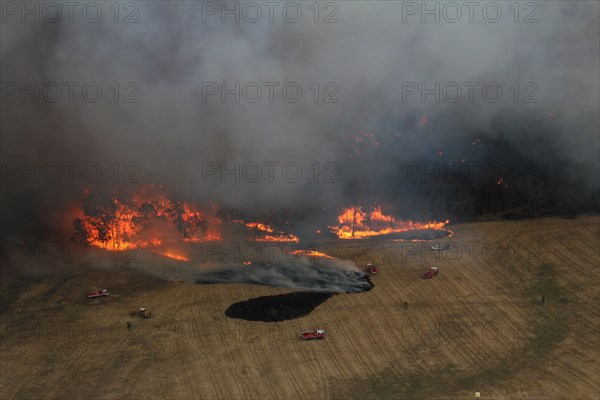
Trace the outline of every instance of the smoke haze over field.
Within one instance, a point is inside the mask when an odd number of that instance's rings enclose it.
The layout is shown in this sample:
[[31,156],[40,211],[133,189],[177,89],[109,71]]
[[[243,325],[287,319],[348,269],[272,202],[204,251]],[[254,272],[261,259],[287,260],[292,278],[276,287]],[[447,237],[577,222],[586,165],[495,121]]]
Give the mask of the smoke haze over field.
[[[301,215],[304,208],[338,207],[368,195],[391,206],[396,211],[419,216],[429,211],[420,208],[420,194],[401,180],[401,163],[463,160],[504,164],[527,162],[557,168],[545,173],[587,187],[587,195],[598,188],[599,108],[599,4],[595,2],[538,2],[537,23],[522,22],[531,11],[522,7],[517,24],[508,3],[501,2],[503,18],[494,24],[486,21],[478,9],[471,24],[465,13],[458,23],[421,21],[421,14],[407,15],[402,2],[337,2],[336,24],[321,21],[332,12],[321,3],[318,24],[308,3],[301,3],[302,17],[297,23],[287,22],[276,8],[272,24],[264,7],[262,18],[255,23],[209,14],[201,2],[137,2],[136,23],[122,23],[131,10],[122,10],[117,23],[107,4],[101,5],[104,17],[96,23],[86,22],[77,12],[73,21],[52,22],[3,13],[1,53],[2,91],[1,155],[3,163],[100,163],[104,178],[95,184],[77,178],[72,182],[27,182],[2,170],[2,234],[51,235],[50,230],[70,228],[64,211],[80,198],[83,189],[124,191],[135,184],[113,183],[111,166],[135,163],[140,183],[159,183],[168,186],[176,196],[218,204],[243,211],[292,209]],[[304,176],[296,183],[285,182],[277,168],[274,181],[229,183],[202,174],[207,163],[299,163]],[[473,102],[467,101],[466,90],[458,103],[414,95],[403,99],[403,82],[426,83],[429,89],[436,83],[495,82],[504,90],[501,102],[486,102],[479,89]],[[225,83],[229,89],[235,84],[279,82],[272,104],[264,97],[256,103],[206,94],[206,83]],[[8,83],[56,82],[65,89],[60,101],[34,103],[32,95],[8,95]],[[104,91],[100,102],[84,101],[80,88],[87,82],[97,82]],[[302,87],[302,98],[295,103],[284,100],[280,87],[291,81]],[[526,83],[537,84],[536,103],[524,103]],[[327,162],[336,164],[335,182],[323,183]],[[80,82],[73,102],[68,101],[64,82]],[[354,136],[362,132],[373,133],[376,138],[357,142]],[[519,101],[515,103],[510,85],[519,82]],[[135,87],[137,103],[122,103]],[[319,182],[314,182],[312,166],[319,161]],[[322,102],[334,87],[336,103]],[[320,86],[319,102],[313,99],[315,82]],[[119,102],[114,101],[113,83],[118,82]],[[472,145],[480,137],[481,146]]]

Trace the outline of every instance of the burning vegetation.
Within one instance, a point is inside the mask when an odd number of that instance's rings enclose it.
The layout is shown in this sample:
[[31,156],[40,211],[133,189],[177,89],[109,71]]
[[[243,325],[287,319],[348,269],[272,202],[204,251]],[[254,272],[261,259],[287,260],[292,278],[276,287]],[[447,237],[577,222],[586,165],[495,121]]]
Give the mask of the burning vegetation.
[[[229,215],[216,205],[202,206],[185,201],[177,200],[165,193],[162,186],[150,185],[144,187],[133,195],[121,196],[102,196],[86,192],[81,209],[76,212],[77,216],[73,222],[73,231],[72,240],[78,244],[95,246],[113,251],[142,248],[156,248],[155,253],[180,261],[188,261],[187,257],[179,251],[173,250],[172,246],[184,243],[222,241],[224,236],[233,233],[245,240],[279,243],[300,243],[300,238],[294,234],[289,223],[285,223],[285,229],[278,229],[263,221],[250,221]],[[396,220],[393,216],[385,214],[379,205],[372,206],[353,206],[343,209],[337,218],[338,225],[329,225],[330,232],[341,239],[354,239],[385,236],[402,232],[424,230],[442,230],[449,221],[442,222],[432,221],[426,223]],[[323,254],[303,254],[310,256],[327,256]]]
[[338,218],[338,225],[329,227],[340,239],[356,239],[383,236],[403,232],[418,230],[442,230],[449,221],[441,222],[433,221],[424,223],[409,221],[398,221],[393,216],[384,214],[380,206],[354,206],[343,209]]
[[299,238],[291,233],[287,234],[282,232],[277,232],[270,226],[264,223],[256,222],[247,222],[238,219],[231,222],[235,223],[240,224],[246,227],[251,231],[255,232],[255,241],[272,242],[280,242],[284,243],[288,242],[297,243],[299,242]]
[[73,225],[74,231],[72,239],[79,244],[94,245],[105,249],[114,250],[159,246],[166,240],[171,240],[173,235],[182,241],[220,240],[221,236],[219,228],[220,221],[214,213],[215,207],[208,211],[202,211],[190,203],[176,200],[162,193],[162,186],[149,186],[130,197],[106,197],[88,194],[83,201],[82,214],[74,220]]
[[[73,231],[72,240],[78,244],[95,246],[109,250],[121,250],[137,248],[156,247],[175,243],[221,241],[225,230],[232,230],[232,227],[243,227],[243,236],[249,240],[265,242],[298,243],[299,239],[292,233],[288,223],[289,232],[283,232],[263,222],[248,222],[241,219],[230,219],[214,204],[204,208],[186,201],[177,200],[164,193],[162,186],[148,185],[132,196],[101,196],[86,192],[81,209],[77,211],[77,216],[73,222]],[[170,250],[155,253],[178,260],[187,261],[186,257]]]

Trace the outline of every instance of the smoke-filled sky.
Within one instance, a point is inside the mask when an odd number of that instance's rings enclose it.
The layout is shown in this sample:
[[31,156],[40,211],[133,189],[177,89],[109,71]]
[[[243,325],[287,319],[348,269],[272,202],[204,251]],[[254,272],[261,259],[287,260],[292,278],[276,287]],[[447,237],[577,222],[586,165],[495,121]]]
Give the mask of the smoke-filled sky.
[[[162,183],[180,196],[242,209],[303,207],[318,203],[344,204],[349,188],[395,186],[394,172],[356,174],[356,163],[384,165],[435,158],[435,151],[455,149],[459,157],[478,135],[491,143],[498,141],[519,150],[535,163],[562,162],[571,178],[598,185],[599,121],[599,3],[587,1],[522,2],[516,11],[512,2],[499,2],[482,12],[488,2],[477,3],[470,22],[469,9],[461,5],[461,17],[442,3],[427,2],[432,9],[438,3],[440,20],[436,23],[434,15],[422,15],[422,2],[375,2],[361,1],[320,3],[317,20],[313,3],[298,2],[286,11],[288,19],[293,19],[298,8],[303,12],[298,22],[290,22],[281,14],[286,3],[276,3],[270,23],[268,7],[258,2],[262,15],[255,23],[256,8],[244,8],[246,3],[178,2],[156,1],[121,3],[118,16],[108,3],[94,3],[103,16],[94,24],[95,9],[88,9],[86,19],[82,14],[83,2],[75,8],[70,22],[67,6],[59,4],[63,18],[52,23],[56,11],[39,5],[40,21],[22,11],[20,2],[3,3],[1,39],[2,120],[1,155],[3,164],[2,217],[4,231],[32,231],[56,215],[86,187],[115,191],[128,186],[122,174],[133,173],[140,183]],[[104,178],[92,185],[76,170],[74,181],[34,182],[12,174],[12,165],[27,166],[66,162],[102,164]],[[234,163],[264,165],[259,183],[223,181],[217,175],[203,176],[208,163],[225,163],[232,169]],[[430,90],[436,84],[456,83],[464,90],[458,102],[451,86],[438,103],[431,94],[422,101],[419,93],[407,95],[406,91],[424,83]],[[365,154],[350,156],[355,137],[363,131],[375,134],[376,157],[364,162]],[[206,92],[224,82],[229,89],[255,82],[262,88],[262,98],[253,104],[255,93],[252,84],[239,100]],[[294,162],[302,168],[303,177],[293,184],[282,179],[282,165]],[[483,97],[481,88],[492,81],[503,90],[501,100],[494,104]],[[81,88],[91,81],[102,88],[102,98],[94,104],[83,97]],[[302,89],[302,97],[295,103],[282,98],[282,87],[290,82]],[[336,163],[335,182],[324,183],[327,162]],[[22,81],[30,88],[42,84],[40,102],[23,90]],[[220,8],[240,9],[240,21],[230,14],[223,23]],[[52,104],[47,98],[53,96],[51,81],[62,87],[62,97]],[[278,163],[272,183],[266,178],[265,162]],[[113,182],[113,163],[119,163],[119,186]],[[68,82],[76,82],[73,101],[68,101]],[[269,102],[267,82],[275,82],[273,102]],[[478,82],[470,102],[466,82]],[[314,162],[320,162],[318,183],[314,182]],[[503,15],[493,23],[498,7]],[[127,95],[138,103],[123,103]],[[537,103],[523,102],[529,94]],[[320,96],[315,102],[315,82]],[[515,83],[520,84],[515,102]],[[327,96],[336,103],[323,102]]]

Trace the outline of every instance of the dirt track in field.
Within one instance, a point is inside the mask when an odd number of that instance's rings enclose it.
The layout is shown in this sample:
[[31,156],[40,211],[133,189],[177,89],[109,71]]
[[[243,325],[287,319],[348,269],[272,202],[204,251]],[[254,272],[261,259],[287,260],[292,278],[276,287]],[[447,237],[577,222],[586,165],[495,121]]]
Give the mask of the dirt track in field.
[[[292,292],[288,290],[252,285],[200,285],[166,282],[132,271],[93,271],[67,279],[59,276],[25,284],[4,280],[0,352],[0,399],[76,399],[117,398],[150,399],[179,398],[217,399],[434,398],[456,399],[473,398],[476,390],[485,398],[600,399],[600,318],[599,313],[600,217],[590,216],[575,219],[553,219],[465,224],[452,227],[454,236],[432,242],[347,241],[339,245],[333,255],[363,264],[374,262],[382,271],[373,278],[374,289],[366,293],[334,295],[306,317],[276,323],[254,322],[227,318],[223,313],[231,304],[251,298]],[[324,327],[330,335],[325,341],[299,342],[299,330],[313,327]],[[112,296],[95,302],[82,298],[82,293],[99,287],[109,287]],[[130,318],[128,312],[140,307],[151,309],[155,317],[146,321]],[[420,274],[431,265],[439,266],[440,274],[431,280],[420,279]],[[435,243],[455,245],[446,251],[426,250]],[[126,320],[134,324],[131,330],[126,329]]]

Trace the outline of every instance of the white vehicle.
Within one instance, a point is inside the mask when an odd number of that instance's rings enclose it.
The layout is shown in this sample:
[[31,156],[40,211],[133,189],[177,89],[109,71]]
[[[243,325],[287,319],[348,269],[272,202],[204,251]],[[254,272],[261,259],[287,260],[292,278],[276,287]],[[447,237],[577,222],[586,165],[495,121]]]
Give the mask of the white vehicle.
[[429,249],[436,251],[445,250],[445,247],[441,246],[438,244],[437,244]]

